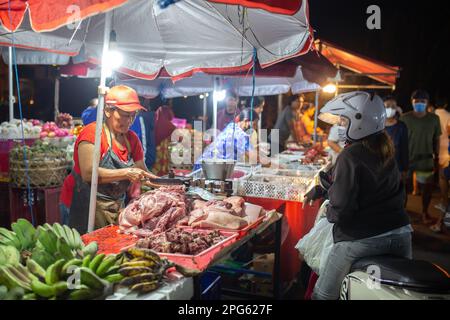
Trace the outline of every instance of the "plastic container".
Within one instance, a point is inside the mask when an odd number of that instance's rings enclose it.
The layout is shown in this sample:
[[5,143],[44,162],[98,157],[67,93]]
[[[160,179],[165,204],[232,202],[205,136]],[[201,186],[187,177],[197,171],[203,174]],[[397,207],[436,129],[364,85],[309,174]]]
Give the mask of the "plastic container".
[[171,124],[174,124],[176,128],[181,129],[185,129],[187,124],[187,120],[186,119],[174,118],[173,118],[171,122],[173,123]]
[[220,300],[221,298],[221,286],[222,278],[219,273],[208,271],[203,274],[201,278],[201,295],[200,299],[203,300]]
[[[198,270],[202,271],[207,269],[210,264],[214,259],[216,255],[220,253],[224,248],[229,246],[237,241],[238,236],[238,232],[224,231],[220,231],[221,234],[226,237],[224,240],[209,248],[203,251],[196,255],[174,254],[156,252],[160,257],[164,257],[173,262],[186,268],[191,269]],[[193,229],[184,228],[185,231],[190,231],[203,232],[205,233],[210,232],[213,230]]]

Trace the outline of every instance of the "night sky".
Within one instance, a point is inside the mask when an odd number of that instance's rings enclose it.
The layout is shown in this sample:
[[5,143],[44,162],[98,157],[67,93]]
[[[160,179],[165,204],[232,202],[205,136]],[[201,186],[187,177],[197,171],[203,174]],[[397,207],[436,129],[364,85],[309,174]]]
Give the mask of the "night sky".
[[[448,1],[436,0],[423,1],[419,3],[405,0],[376,1],[354,0],[310,0],[310,16],[311,24],[316,31],[315,38],[326,40],[346,49],[389,64],[402,67],[401,76],[397,84],[397,90],[393,93],[399,98],[399,104],[405,109],[410,109],[409,96],[414,89],[421,88],[428,90],[433,100],[438,95],[450,96],[450,55],[448,49],[450,38],[450,11],[447,7]],[[73,79],[63,79],[61,83],[61,111],[68,112],[78,117],[89,101],[96,93],[97,80]],[[52,118],[53,106],[53,79],[40,73],[41,79],[32,81],[38,84],[34,94],[35,105],[31,107],[24,103],[24,116],[38,116],[46,120]],[[176,99],[174,103],[176,116],[191,118],[189,115],[202,113],[201,101],[195,97],[185,99]],[[366,12],[367,7],[374,4],[381,8],[381,30],[369,30],[366,25],[366,21],[369,16]],[[21,74],[30,77],[34,73],[27,70]],[[275,107],[276,100],[270,99],[270,107]],[[389,92],[378,92],[381,96]],[[1,68],[7,67],[2,63]]]
[[[448,47],[450,43],[450,13],[448,1],[438,0],[419,1],[393,0],[378,1],[352,0],[331,1],[327,0],[310,0],[310,14],[311,24],[316,31],[315,37],[321,39],[329,41],[347,49],[381,61],[402,68],[395,95],[400,99],[399,104],[406,109],[410,109],[409,97],[412,91],[417,88],[422,88],[428,90],[433,100],[437,95],[450,96],[450,56]],[[369,5],[378,5],[381,10],[381,30],[369,30],[366,26],[366,21],[369,16],[366,12]]]

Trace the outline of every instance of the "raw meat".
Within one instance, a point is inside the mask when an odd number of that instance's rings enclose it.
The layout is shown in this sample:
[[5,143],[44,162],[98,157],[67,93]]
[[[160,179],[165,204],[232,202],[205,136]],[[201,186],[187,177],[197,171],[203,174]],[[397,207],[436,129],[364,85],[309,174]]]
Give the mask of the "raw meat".
[[171,186],[169,187],[162,187],[156,190],[149,191],[131,202],[121,213],[119,217],[119,223],[121,231],[138,235],[148,235],[148,231],[141,231],[141,229],[153,231],[157,232],[161,232],[174,226],[181,220],[186,217],[187,210],[184,186]]
[[248,222],[244,219],[236,216],[227,212],[211,210],[208,214],[206,219],[193,223],[191,227],[200,228],[218,228],[223,229],[238,230],[243,228],[247,226]]
[[[193,201],[193,210],[189,215],[188,225],[197,228],[210,228],[236,230],[241,229],[248,225],[247,219],[244,219],[245,215],[245,200],[241,197],[232,196],[234,197],[227,198],[223,200],[215,200],[206,202],[198,200]],[[185,225],[185,220],[183,220],[181,224]]]
[[190,255],[195,255],[224,240],[226,236],[222,236],[219,231],[204,232],[190,231],[185,231],[178,228],[174,228],[164,232],[152,235],[138,241],[136,246],[142,248],[148,248],[161,253],[178,253]]

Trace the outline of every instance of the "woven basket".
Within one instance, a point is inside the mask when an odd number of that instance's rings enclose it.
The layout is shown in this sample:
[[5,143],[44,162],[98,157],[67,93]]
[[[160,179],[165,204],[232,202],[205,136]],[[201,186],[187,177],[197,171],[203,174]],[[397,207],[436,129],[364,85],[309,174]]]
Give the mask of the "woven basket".
[[[28,173],[30,180],[30,187],[55,187],[63,185],[64,180],[68,173],[69,165],[68,161],[65,159],[58,159],[46,160],[37,158],[28,161]],[[26,170],[24,161],[11,161],[10,166],[10,175],[11,183],[20,187],[27,187],[27,181]]]

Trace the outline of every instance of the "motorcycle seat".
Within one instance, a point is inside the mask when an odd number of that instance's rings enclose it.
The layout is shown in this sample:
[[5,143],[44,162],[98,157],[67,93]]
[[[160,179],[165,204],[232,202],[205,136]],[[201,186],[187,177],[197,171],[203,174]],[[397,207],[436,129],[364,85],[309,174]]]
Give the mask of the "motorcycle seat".
[[[435,293],[440,292],[446,293],[450,292],[450,275],[446,270],[430,262],[418,260],[411,260],[399,257],[391,256],[374,256],[361,259],[355,262],[352,266],[351,271],[362,271],[367,273],[371,273],[374,278],[384,284],[407,288],[422,292],[431,292]],[[379,272],[374,272],[375,268],[367,268],[371,266],[376,266],[380,268]]]

